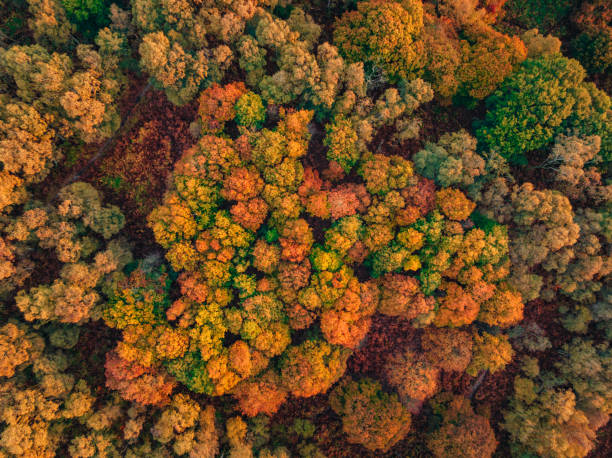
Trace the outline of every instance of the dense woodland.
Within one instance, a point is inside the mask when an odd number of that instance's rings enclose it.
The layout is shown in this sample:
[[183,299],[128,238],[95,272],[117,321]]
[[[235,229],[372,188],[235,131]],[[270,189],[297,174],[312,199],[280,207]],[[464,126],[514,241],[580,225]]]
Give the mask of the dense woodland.
[[610,457],[612,453],[612,283],[612,2],[603,0],[117,0],[0,0],[0,389],[0,457],[92,457],[331,457]]

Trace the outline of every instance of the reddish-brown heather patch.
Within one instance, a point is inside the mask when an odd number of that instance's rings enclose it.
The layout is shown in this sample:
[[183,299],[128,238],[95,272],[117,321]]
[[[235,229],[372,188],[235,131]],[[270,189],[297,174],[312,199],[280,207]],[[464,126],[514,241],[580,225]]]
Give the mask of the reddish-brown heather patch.
[[437,142],[443,134],[466,129],[470,130],[473,119],[481,114],[460,106],[451,105],[447,106],[442,105],[434,101],[418,108],[413,115],[421,120],[421,126],[419,138],[407,140],[399,144],[393,140],[395,126],[387,126],[380,129],[374,135],[370,148],[373,152],[391,155],[399,155],[407,159],[411,159],[413,155],[424,147],[427,142]]
[[589,454],[587,458],[608,458],[612,456],[612,421],[609,421],[606,426],[600,429],[597,434],[597,447]]
[[316,428],[314,436],[308,441],[317,445],[327,457],[371,457],[378,456],[357,445],[348,443],[342,429],[342,424],[340,419],[329,407],[327,394],[322,394],[309,398],[290,398],[283,404],[278,412],[272,417],[271,422],[277,431],[282,431],[287,444],[297,456],[297,447],[300,442],[300,438],[290,430],[296,419],[307,419],[314,424]]
[[79,339],[76,346],[73,351],[77,353],[80,364],[74,367],[79,376],[86,379],[99,391],[106,390],[105,385],[105,379],[104,366],[107,352],[114,348],[116,343],[119,339],[120,331],[108,327],[101,321],[89,322],[80,326]]
[[418,344],[419,331],[412,327],[409,320],[377,314],[372,318],[372,325],[369,332],[360,348],[355,351],[348,362],[348,368],[349,372],[380,379],[382,378],[382,369],[388,357],[396,351],[402,349],[409,347],[416,348]]
[[474,392],[473,401],[477,404],[484,404],[495,405],[494,411],[498,412],[507,399],[512,395],[514,387],[514,377],[519,374],[520,366],[520,355],[515,355],[519,357],[516,358],[502,370],[492,374],[487,374],[479,388]]
[[471,389],[475,382],[475,378],[463,372],[451,371],[442,371],[440,378],[440,391],[447,391],[466,396],[469,396]]
[[564,328],[561,322],[561,315],[558,310],[559,306],[559,302],[546,302],[538,299],[525,304],[523,324],[535,321],[545,332],[547,337],[550,339],[553,349],[559,348],[564,344],[568,342],[572,337],[571,333]]
[[109,140],[98,144],[80,144],[75,140],[59,145],[63,157],[43,182],[32,187],[34,195],[45,196],[49,201],[54,198],[61,187],[79,179],[89,173],[90,169],[96,165],[90,162],[95,158],[108,154],[108,150],[125,127],[126,120],[130,118],[132,112],[138,104],[142,94],[147,90],[147,80],[130,75],[128,83],[121,97],[117,103],[122,122],[119,132]]
[[146,225],[146,218],[152,209],[161,202],[175,161],[180,157],[184,150],[190,147],[195,141],[189,130],[190,123],[196,118],[196,102],[177,108],[169,102],[161,91],[150,90],[130,115],[125,131],[117,140],[110,151],[101,159],[88,178],[96,187],[105,191],[108,201],[119,206],[126,215],[127,226],[123,233],[139,243],[152,242],[152,235]]

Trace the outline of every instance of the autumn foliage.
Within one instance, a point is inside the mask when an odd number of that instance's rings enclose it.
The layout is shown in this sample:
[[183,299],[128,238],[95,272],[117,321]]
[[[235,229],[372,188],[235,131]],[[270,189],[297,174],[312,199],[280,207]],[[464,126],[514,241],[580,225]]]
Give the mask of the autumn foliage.
[[611,90],[612,10],[605,0],[388,0],[308,2],[265,0],[130,0],[115,4],[105,0],[3,0],[0,27],[0,458],[105,457],[273,458],[343,456],[576,457],[610,456],[607,423],[612,412],[611,213],[612,113]]
[[463,457],[491,457],[497,446],[497,440],[487,418],[474,412],[469,400],[461,396],[455,396],[450,393],[442,393],[431,401],[434,412],[441,417],[441,424],[439,428],[429,434],[426,444],[435,457],[442,457],[452,455]]
[[[399,402],[396,395],[390,395],[383,391],[379,383],[368,379],[357,381],[346,379],[333,392],[330,397],[330,403],[333,410],[342,417],[342,427],[350,442],[358,443],[371,450],[386,451],[405,436],[411,427],[411,415]],[[376,411],[376,415],[371,414]]]

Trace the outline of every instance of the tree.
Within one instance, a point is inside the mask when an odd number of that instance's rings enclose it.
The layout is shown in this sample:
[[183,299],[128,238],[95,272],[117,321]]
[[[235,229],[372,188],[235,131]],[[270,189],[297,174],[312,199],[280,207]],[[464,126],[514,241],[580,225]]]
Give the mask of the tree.
[[413,401],[423,401],[432,396],[439,390],[439,368],[432,364],[426,359],[411,350],[404,350],[396,353],[390,356],[385,366],[385,373],[388,381],[397,391],[402,399],[408,402]]
[[177,438],[187,430],[194,427],[199,417],[201,408],[198,404],[187,396],[180,394],[176,394],[172,399],[171,403],[164,409],[161,415],[151,429],[152,435],[156,440],[163,443],[167,443]]
[[341,378],[346,368],[346,362],[351,352],[341,347],[331,345],[322,340],[308,340],[297,346],[291,346],[285,353],[281,365],[281,381],[291,394],[297,397],[310,397],[325,392],[337,381]]
[[248,426],[241,417],[237,416],[228,419],[226,423],[226,433],[230,447],[230,456],[235,457],[242,457],[249,458],[253,457],[253,452],[252,443],[247,438]]
[[314,241],[311,229],[306,221],[302,219],[290,221],[284,225],[279,241],[281,248],[281,258],[287,261],[294,262],[301,262],[306,256],[310,250]]
[[66,16],[66,12],[60,0],[28,0],[28,7],[31,17],[28,21],[28,25],[32,32],[37,43],[44,43],[48,42],[58,47],[63,47],[67,46],[75,27],[68,20]]
[[488,419],[484,416],[475,414],[469,400],[461,396],[456,396],[450,393],[441,393],[430,401],[435,415],[441,417],[441,424],[439,428],[427,435],[427,446],[435,457],[457,456],[466,458],[491,457],[496,449],[498,443]]
[[584,30],[602,28],[606,27],[612,18],[612,10],[605,0],[589,0],[580,4],[580,9],[576,11],[572,19],[580,29]]
[[476,139],[463,130],[455,133],[444,134],[436,144],[430,143],[426,144],[425,149],[419,151],[413,158],[415,169],[418,173],[429,179],[433,180],[440,186],[445,187],[456,186],[464,189],[472,184],[485,173],[485,161],[476,151]]
[[610,267],[603,253],[607,237],[605,228],[609,225],[609,217],[603,212],[588,208],[577,210],[576,221],[580,228],[580,237],[577,243],[570,248],[563,250],[551,259],[550,267],[554,273],[554,282],[558,284],[562,293],[581,303],[593,304],[598,300],[596,295],[602,288],[601,279],[605,278],[609,271]]
[[583,32],[572,41],[571,46],[574,54],[589,72],[595,74],[606,74],[612,67],[612,27],[608,27],[603,29],[595,31],[587,31]]
[[76,135],[87,143],[99,142],[112,136],[119,126],[120,120],[114,101],[121,88],[121,77],[116,65],[102,66],[100,54],[88,45],[79,45],[76,50],[80,65],[75,65],[67,54],[51,53],[39,45],[20,46],[15,45],[0,54],[0,70],[14,81],[17,97],[40,112],[49,113],[48,120],[54,122],[50,125],[65,136]]
[[440,285],[440,289],[446,292],[446,296],[443,297],[440,302],[440,307],[436,315],[434,322],[437,326],[460,326],[469,324],[476,320],[481,305],[475,300],[474,296],[460,285],[454,282],[445,282]]
[[136,402],[145,405],[164,405],[171,401],[169,397],[176,384],[172,378],[155,368],[151,367],[145,367],[136,363],[132,363],[121,358],[115,353],[108,353],[105,366],[106,380],[106,386],[119,392],[124,399]]
[[55,132],[34,108],[17,100],[10,100],[4,97],[0,114],[0,161],[3,165],[2,175],[4,184],[0,197],[0,211],[10,205],[22,203],[27,193],[26,185],[42,181],[48,174],[54,161],[59,159],[60,155],[53,143]]
[[412,163],[398,156],[386,156],[382,154],[371,154],[362,160],[360,168],[358,172],[363,178],[366,183],[366,189],[372,194],[379,195],[383,195],[392,190],[397,190],[407,187],[412,181],[413,172]]
[[16,322],[9,322],[0,328],[0,354],[2,354],[0,369],[0,377],[13,377],[16,371],[38,359],[44,347],[44,342],[42,338],[36,334],[29,332],[26,325]]
[[[553,56],[536,59],[526,59],[517,72],[507,78],[496,92],[487,99],[487,112],[484,121],[476,124],[476,136],[479,142],[496,151],[509,160],[516,162],[524,162],[524,154],[547,145],[563,130],[574,126],[588,135],[599,134],[608,138],[610,129],[599,123],[599,119],[609,117],[609,98],[583,82],[586,73],[577,61],[559,56]],[[582,128],[574,122],[581,118]],[[597,101],[602,96],[602,103]]]
[[528,322],[527,324],[516,326],[510,330],[509,335],[512,340],[512,346],[518,350],[533,352],[544,351],[551,348],[552,345],[544,330],[534,322]]
[[437,366],[443,370],[463,372],[469,364],[472,356],[472,348],[473,344],[472,337],[468,332],[462,330],[451,328],[440,328],[432,327],[426,329],[421,339],[421,345],[427,359],[432,364]]
[[[600,396],[606,389],[604,380],[610,380],[605,374],[609,367],[609,357],[606,346],[597,348],[593,347],[591,343],[576,339],[564,347],[564,351],[568,352],[556,366],[563,371],[559,374],[551,373],[541,373],[536,359],[527,359],[522,366],[523,374],[516,377],[514,381],[514,393],[508,408],[504,413],[504,427],[516,443],[515,448],[520,453],[530,452],[542,455],[559,455],[575,457],[584,457],[593,449],[597,429],[606,422],[609,408]],[[591,370],[593,377],[585,376]],[[547,440],[554,436],[555,441]]]
[[511,37],[504,35],[487,25],[465,26],[464,33],[467,37],[467,41],[462,41],[463,53],[463,61],[457,70],[456,77],[460,83],[458,95],[465,95],[478,99],[483,99],[493,92],[506,76],[510,75],[516,66],[526,58],[527,53],[524,43],[517,37]]
[[571,384],[576,396],[576,406],[584,412],[589,422],[589,426],[595,431],[605,424],[611,411],[610,380],[610,372],[612,368],[612,353],[607,343],[596,345],[592,341],[579,338],[576,338],[562,347],[563,357],[556,365],[557,370],[565,382]]
[[[241,53],[240,65],[254,76],[248,76],[248,82],[252,85],[258,85],[264,100],[276,104],[287,104],[297,99],[303,105],[314,107],[319,116],[329,114],[332,109],[338,112],[347,113],[361,99],[365,97],[365,80],[362,63],[349,64],[340,56],[337,49],[328,43],[322,43],[317,49],[315,54],[312,50],[314,36],[318,35],[317,28],[293,8],[292,16],[287,21],[277,18],[265,11],[259,10],[255,33],[256,42],[246,37],[241,40],[239,49]],[[265,56],[269,55],[278,68],[278,72],[264,76]]]
[[248,91],[240,96],[234,107],[236,114],[236,122],[240,125],[249,128],[253,128],[257,129],[260,128],[265,120],[266,115],[264,106],[261,97],[254,92]]
[[237,48],[239,57],[238,61],[240,68],[246,72],[246,83],[251,87],[256,87],[265,73],[265,68],[266,62],[265,58],[266,54],[266,50],[260,47],[255,39],[249,35],[242,36],[237,44]]
[[198,115],[199,113],[203,133],[216,133],[223,130],[225,122],[232,120],[236,117],[236,113],[234,109],[236,103],[247,90],[243,83],[238,83],[231,83],[224,86],[214,84],[203,91],[198,100],[199,102]]
[[16,100],[10,101],[5,99],[0,114],[0,159],[4,166],[4,171],[21,177],[26,183],[38,182],[45,178],[51,167],[52,161],[58,159],[59,155],[54,148],[53,142],[55,131],[50,128],[45,120],[34,108]]
[[[529,301],[538,296],[542,283],[541,277],[530,273],[531,269],[540,264],[547,266],[547,270],[554,271],[561,266],[558,257],[568,255],[566,249],[576,244],[580,233],[580,226],[575,222],[571,204],[565,195],[553,190],[535,190],[533,183],[524,183],[519,187],[515,187],[511,192],[503,180],[493,182],[481,201],[481,208],[500,222],[512,222],[510,252],[512,263],[514,268],[511,283],[521,294],[524,300]],[[492,203],[499,198],[509,199],[509,203]],[[494,206],[499,213],[494,216],[490,210]]]
[[190,101],[197,93],[212,71],[208,66],[212,65],[204,51],[200,51],[194,55],[188,54],[178,42],[171,43],[167,36],[162,31],[145,35],[139,49],[141,58],[140,65],[152,76],[154,85],[165,90],[169,99],[176,105],[182,105]]
[[107,326],[122,330],[126,329],[132,326],[140,326],[156,324],[163,321],[164,313],[170,307],[169,293],[171,278],[163,268],[155,269],[149,269],[139,266],[124,279],[114,283],[112,291],[108,294],[109,298],[105,305],[102,315]]
[[20,244],[31,245],[35,247],[54,250],[58,260],[64,264],[60,269],[58,278],[49,284],[40,284],[18,292],[15,298],[16,304],[28,321],[41,320],[45,322],[56,320],[67,323],[82,323],[97,315],[97,307],[101,298],[100,292],[111,273],[122,270],[125,265],[131,261],[131,255],[123,243],[117,240],[108,240],[124,226],[124,218],[117,207],[102,205],[101,196],[91,185],[81,182],[76,182],[61,189],[58,194],[58,206],[36,207],[26,211],[8,227],[8,239]]
[[333,123],[326,125],[327,134],[324,142],[329,149],[327,153],[327,158],[337,162],[345,172],[349,173],[352,168],[356,165],[360,157],[360,153],[358,145],[358,135],[353,126],[351,121],[344,117],[334,118]]
[[370,328],[371,321],[370,317],[375,313],[379,298],[379,288],[374,282],[362,283],[358,282],[356,278],[351,278],[344,293],[334,304],[332,308],[323,312],[321,316],[321,330],[327,341],[333,344],[341,345],[350,349],[357,348],[366,336]]
[[397,274],[388,274],[382,279],[381,288],[381,296],[378,311],[384,314],[394,316],[399,316],[408,319],[412,319],[422,314],[427,314],[433,310],[435,303],[434,299],[425,297],[420,290],[418,281],[414,278],[409,276]]
[[[307,261],[314,239],[310,225],[299,216],[301,211],[297,191],[303,179],[303,169],[298,159],[305,153],[308,136],[305,126],[310,120],[311,112],[284,112],[277,128],[249,131],[250,138],[245,143],[223,136],[224,124],[238,116],[233,108],[237,104],[222,102],[223,110],[214,110],[226,89],[230,98],[240,97],[235,86],[209,88],[204,94],[202,107],[218,135],[206,134],[177,164],[165,202],[150,215],[149,220],[158,241],[168,249],[167,258],[176,270],[182,271],[180,278],[182,296],[175,301],[144,336],[137,339],[136,354],[151,354],[151,364],[163,363],[178,380],[197,392],[219,395],[238,390],[240,398],[258,400],[256,377],[268,366],[270,359],[283,354],[291,339],[287,313],[297,301],[298,290],[307,286],[311,267]],[[177,321],[181,334],[187,336],[187,345],[160,348],[155,342],[155,352],[147,351],[147,342],[168,335],[166,320]],[[231,335],[236,337],[231,344],[224,345],[224,338]],[[251,267],[266,275],[255,276]],[[297,326],[295,313],[290,324]]]
[[62,0],[62,4],[66,12],[67,17],[77,26],[79,30],[85,37],[89,37],[95,31],[106,24],[108,20],[109,6],[105,0]]
[[476,333],[473,335],[474,347],[472,359],[466,371],[469,375],[476,376],[480,370],[489,370],[492,374],[506,366],[512,359],[514,353],[506,335],[495,335],[484,332],[481,334]]
[[527,28],[531,28],[536,27],[546,33],[556,29],[571,12],[573,4],[570,0],[510,0],[507,4],[506,8],[509,14],[518,20],[520,24]]
[[423,78],[432,84],[436,97],[448,103],[457,91],[460,83],[456,75],[458,69],[462,62],[464,49],[459,40],[453,23],[446,18],[431,14],[424,13],[424,26],[422,34],[423,46],[425,53],[423,73]]
[[237,386],[233,393],[238,402],[240,410],[243,414],[252,417],[261,414],[272,415],[277,412],[280,407],[286,400],[287,393],[281,385],[278,375],[271,371],[267,371],[260,377],[243,382]]
[[486,323],[492,326],[508,327],[519,323],[523,318],[523,311],[524,305],[520,293],[509,289],[497,288],[493,296],[489,299],[481,304],[478,320]]
[[423,78],[433,85],[436,96],[442,103],[447,104],[452,100],[473,105],[476,99],[482,99],[488,96],[515,68],[525,58],[527,53],[524,45],[518,37],[505,35],[496,30],[492,25],[497,19],[496,12],[506,0],[497,0],[482,2],[471,0],[445,0],[436,4],[435,14],[433,8],[427,10],[424,16],[424,27],[420,38],[423,48]]
[[411,415],[401,404],[395,394],[391,395],[383,391],[379,382],[367,378],[356,381],[347,378],[336,387],[330,395],[330,404],[332,408],[342,419],[342,430],[347,436],[348,442],[360,444],[372,451],[378,450],[385,452],[406,435],[411,426]]
[[546,160],[543,166],[553,169],[555,175],[554,179],[561,185],[565,195],[574,200],[578,198],[580,194],[586,191],[589,181],[594,180],[595,176],[589,172],[589,164],[595,164],[600,161],[599,153],[601,146],[601,138],[596,136],[583,138],[572,136],[559,135],[556,139],[549,156]]
[[552,56],[560,53],[561,45],[561,40],[550,34],[545,36],[541,35],[536,27],[535,29],[531,29],[523,33],[521,37],[527,48],[527,58],[537,58],[545,56]]
[[448,188],[438,191],[436,194],[436,202],[442,213],[452,220],[457,220],[459,221],[467,219],[475,208],[476,204],[468,199],[460,190],[452,188]]
[[336,22],[334,32],[334,42],[338,47],[341,53],[351,62],[362,61],[381,68],[393,82],[416,74],[420,66],[419,57],[423,44],[416,39],[423,27],[423,7],[420,0],[411,0],[401,2],[382,2],[378,1],[358,2],[356,11],[347,12]]
[[184,394],[176,394],[170,404],[164,408],[160,416],[150,430],[154,440],[164,444],[172,443],[172,450],[178,455],[189,454],[190,457],[200,456],[208,458],[214,457],[219,449],[217,428],[215,424],[215,412],[211,404],[202,409],[199,404]]

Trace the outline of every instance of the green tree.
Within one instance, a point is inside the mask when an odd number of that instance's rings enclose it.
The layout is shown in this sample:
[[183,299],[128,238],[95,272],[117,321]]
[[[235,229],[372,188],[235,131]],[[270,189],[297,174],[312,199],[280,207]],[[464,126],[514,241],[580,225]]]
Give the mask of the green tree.
[[69,20],[77,26],[77,29],[85,38],[90,39],[95,35],[98,29],[108,24],[109,20],[109,6],[110,4],[108,0],[61,0]]
[[524,62],[517,72],[508,77],[497,91],[486,100],[487,113],[483,122],[476,124],[476,136],[482,144],[500,152],[505,158],[515,162],[524,161],[524,154],[544,146],[553,140],[554,136],[562,130],[564,121],[569,117],[578,101],[579,91],[586,74],[584,70],[577,61],[561,57],[548,57],[550,58],[529,59]]

